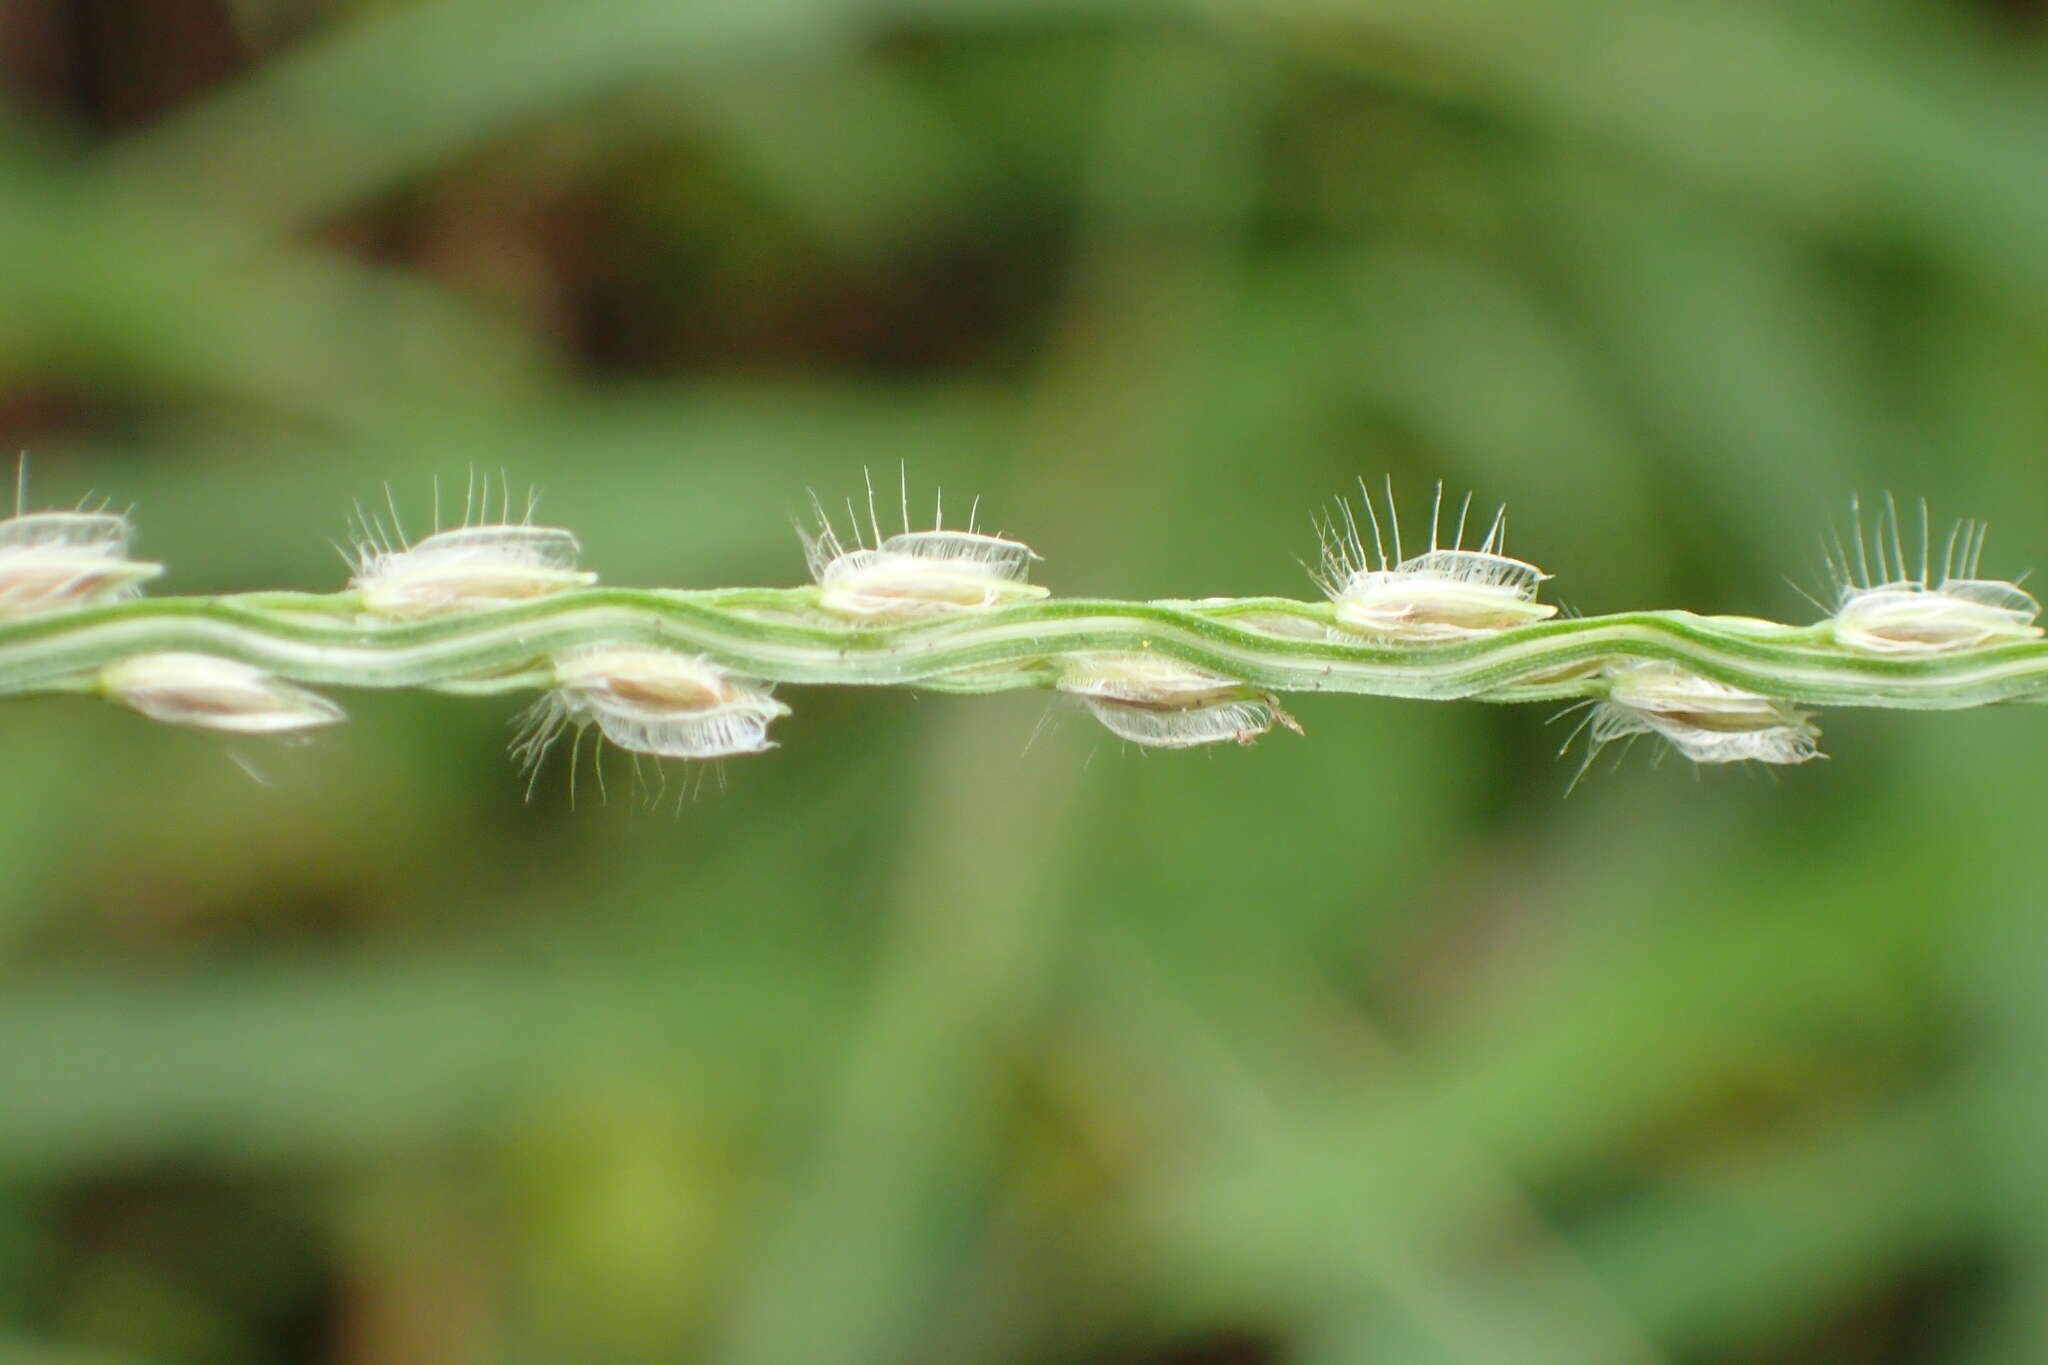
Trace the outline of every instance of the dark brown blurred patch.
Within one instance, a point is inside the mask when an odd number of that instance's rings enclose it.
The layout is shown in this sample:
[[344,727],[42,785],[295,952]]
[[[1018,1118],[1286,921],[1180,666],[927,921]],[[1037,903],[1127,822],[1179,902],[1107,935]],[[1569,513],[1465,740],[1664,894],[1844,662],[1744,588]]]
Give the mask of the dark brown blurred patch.
[[1990,1267],[1981,1263],[1956,1263],[1930,1267],[1917,1274],[1905,1276],[1842,1309],[1819,1325],[1794,1333],[1750,1358],[1753,1365],[1805,1365],[1822,1361],[1853,1365],[1932,1365],[1953,1359],[1954,1325],[1963,1308],[1984,1295],[1993,1277]]
[[226,1360],[259,1352],[269,1359],[325,1359],[337,1293],[336,1270],[322,1261],[325,1240],[309,1225],[316,1211],[296,1196],[259,1181],[229,1181],[188,1168],[161,1165],[109,1173],[59,1191],[49,1208],[46,1233],[71,1253],[38,1280],[31,1297],[19,1304],[30,1325],[118,1349],[137,1346],[161,1330],[159,1341],[181,1341],[187,1350]]
[[249,56],[227,7],[215,0],[20,0],[0,13],[0,82],[26,105],[83,128],[114,134],[142,125],[229,78],[246,66]]
[[1129,1365],[1276,1365],[1282,1358],[1278,1345],[1272,1341],[1247,1332],[1218,1333],[1182,1342],[1155,1353],[1133,1358]]

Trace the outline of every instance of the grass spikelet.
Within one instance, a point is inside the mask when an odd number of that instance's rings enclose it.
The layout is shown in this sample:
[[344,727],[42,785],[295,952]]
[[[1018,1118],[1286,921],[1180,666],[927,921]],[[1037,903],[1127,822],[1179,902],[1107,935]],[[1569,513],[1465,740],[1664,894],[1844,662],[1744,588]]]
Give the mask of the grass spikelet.
[[1431,509],[1429,550],[1410,556],[1404,554],[1399,517],[1389,481],[1385,489],[1386,517],[1384,527],[1370,489],[1360,480],[1361,499],[1372,543],[1369,551],[1357,516],[1345,500],[1317,521],[1322,563],[1311,573],[1335,606],[1336,619],[1345,631],[1377,640],[1437,643],[1475,638],[1550,618],[1558,608],[1535,600],[1539,584],[1548,577],[1537,566],[1505,555],[1506,512],[1501,506],[1475,549],[1464,546],[1472,497],[1465,496],[1445,540],[1443,486],[1439,481]]
[[848,503],[849,534],[843,540],[821,503],[813,496],[816,527],[802,531],[809,568],[819,587],[819,604],[832,614],[853,620],[895,621],[989,608],[1047,596],[1048,589],[1028,583],[1029,563],[1039,558],[1025,543],[977,531],[978,501],[970,510],[965,529],[945,530],[941,498],[930,531],[911,528],[906,473],[901,486],[901,532],[885,536],[879,521],[872,479],[867,482],[867,540],[857,511]]

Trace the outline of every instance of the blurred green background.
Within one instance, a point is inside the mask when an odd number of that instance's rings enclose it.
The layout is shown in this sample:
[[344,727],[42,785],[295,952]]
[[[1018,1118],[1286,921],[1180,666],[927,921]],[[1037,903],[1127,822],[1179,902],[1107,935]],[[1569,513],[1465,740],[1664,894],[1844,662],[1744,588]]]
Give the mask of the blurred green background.
[[[707,774],[676,773],[659,811],[615,764],[610,802],[571,801],[559,761],[528,801],[505,752],[518,701],[349,694],[349,727],[302,748],[237,747],[68,699],[0,708],[0,1360],[62,1362],[1146,1364],[2048,1362],[2048,863],[2038,714],[1826,715],[1828,762],[1778,775],[1603,763],[1571,797],[1547,710],[1302,698],[1308,735],[1215,754],[1129,751],[1047,699],[791,689],[778,751]],[[413,519],[472,467],[535,485],[610,582],[788,585],[803,574],[791,513],[902,465],[1038,547],[1055,591],[1125,597],[1308,593],[1309,513],[1360,475],[1511,503],[1515,550],[1557,574],[1551,595],[1586,613],[1656,605],[1811,620],[1820,532],[1858,489],[1993,519],[1989,572],[2016,575],[2048,550],[2048,8],[2015,0],[5,0],[0,20],[0,439],[33,450],[31,503],[133,502],[164,592],[338,588],[350,502],[393,493]]]

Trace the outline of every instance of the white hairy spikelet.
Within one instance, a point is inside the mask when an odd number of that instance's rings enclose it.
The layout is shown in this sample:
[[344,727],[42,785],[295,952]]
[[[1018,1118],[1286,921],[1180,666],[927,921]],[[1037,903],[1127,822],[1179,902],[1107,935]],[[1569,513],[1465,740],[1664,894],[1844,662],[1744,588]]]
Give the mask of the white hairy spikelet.
[[1024,543],[975,530],[979,501],[971,508],[966,530],[943,529],[942,503],[930,531],[911,529],[906,472],[901,487],[902,533],[884,536],[877,515],[872,480],[867,485],[870,543],[862,538],[860,519],[849,501],[850,540],[843,540],[814,495],[815,530],[801,528],[808,566],[819,587],[819,605],[834,615],[866,621],[896,621],[991,608],[1047,596],[1049,590],[1028,582],[1029,564],[1039,557]]
[[391,527],[359,510],[351,587],[359,593],[366,617],[409,620],[518,603],[596,582],[597,574],[576,568],[580,544],[569,530],[530,524],[536,501],[529,495],[523,520],[512,520],[509,485],[501,483],[497,520],[487,521],[493,510],[488,477],[479,488],[473,478],[466,500],[464,525],[436,532],[408,545],[393,506]]
[[1980,578],[1979,566],[1988,529],[1985,522],[1962,520],[1951,530],[1944,548],[1939,582],[1932,577],[1932,541],[1927,503],[1920,504],[1917,576],[1909,569],[1897,506],[1888,495],[1867,543],[1859,503],[1852,498],[1853,559],[1837,533],[1825,556],[1836,591],[1836,607],[1828,622],[1835,640],[1846,647],[1876,654],[1907,656],[1949,653],[2040,638],[2044,631],[2036,623],[2042,605],[2015,582]]
[[597,646],[555,658],[552,665],[556,687],[533,708],[514,746],[515,757],[536,771],[546,750],[565,728],[596,726],[604,738],[625,751],[661,758],[707,759],[758,753],[776,746],[766,737],[769,724],[790,711],[765,686],[737,679],[700,657],[643,646]]
[[332,701],[277,678],[262,669],[236,661],[195,653],[172,652],[143,655],[109,665],[98,674],[101,693],[149,718],[169,724],[243,734],[283,734],[321,727],[344,720],[344,711]]
[[1334,604],[1336,619],[1345,632],[1385,641],[1440,643],[1476,638],[1549,618],[1558,608],[1535,600],[1539,584],[1550,577],[1532,564],[1505,555],[1505,508],[1501,506],[1477,549],[1462,546],[1472,497],[1463,499],[1448,547],[1442,541],[1443,485],[1438,483],[1432,509],[1429,551],[1406,557],[1390,481],[1385,490],[1388,518],[1384,531],[1370,491],[1361,479],[1360,490],[1373,545],[1369,554],[1357,518],[1346,501],[1337,502],[1337,514],[1316,521],[1323,562],[1313,576]]
[[1062,659],[1058,690],[1080,699],[1099,722],[1119,737],[1147,747],[1177,749],[1227,741],[1248,745],[1279,723],[1300,734],[1301,726],[1272,698],[1240,682],[1185,665],[1173,659],[1142,653],[1082,652]]
[[1779,765],[1800,764],[1822,756],[1818,749],[1819,733],[1810,716],[1785,702],[1710,679],[1672,664],[1650,661],[1609,665],[1610,686],[1606,699],[1595,705],[1582,728],[1589,733],[1588,765],[1608,743],[1645,734],[1657,735],[1685,757],[1700,765],[1750,761]]
[[0,617],[22,616],[61,609],[97,605],[139,595],[142,583],[161,574],[162,566],[128,558],[134,530],[126,516],[101,510],[26,512],[0,521]]

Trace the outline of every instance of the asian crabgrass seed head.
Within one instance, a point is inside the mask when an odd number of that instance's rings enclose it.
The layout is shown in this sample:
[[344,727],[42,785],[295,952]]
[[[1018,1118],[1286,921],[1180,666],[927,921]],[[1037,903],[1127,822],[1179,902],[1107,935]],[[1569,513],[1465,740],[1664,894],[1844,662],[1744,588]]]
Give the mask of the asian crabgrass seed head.
[[1476,549],[1464,548],[1471,494],[1463,499],[1447,546],[1444,542],[1443,485],[1439,481],[1432,507],[1429,550],[1409,557],[1404,553],[1398,512],[1389,481],[1385,489],[1387,518],[1383,526],[1370,489],[1360,480],[1362,502],[1373,545],[1369,554],[1358,519],[1347,500],[1338,500],[1336,513],[1317,520],[1322,565],[1311,573],[1335,606],[1336,619],[1345,632],[1383,640],[1423,643],[1472,639],[1549,618],[1558,608],[1535,600],[1539,584],[1549,577],[1534,565],[1505,555],[1506,508],[1500,507]]
[[0,616],[23,616],[53,610],[102,604],[139,595],[143,583],[161,574],[162,565],[128,559],[134,529],[126,516],[102,510],[25,512],[0,521]]
[[931,530],[911,529],[906,473],[901,484],[901,534],[882,534],[871,478],[867,484],[869,544],[863,537],[860,517],[849,500],[850,540],[842,539],[819,500],[813,495],[816,530],[800,527],[809,568],[820,589],[819,604],[832,614],[857,620],[894,621],[991,608],[1047,596],[1048,589],[1028,583],[1029,564],[1039,558],[1025,543],[975,530],[979,501],[971,508],[965,530],[945,530],[941,497]]
[[1835,611],[1827,622],[1836,641],[1850,648],[1886,655],[1925,655],[1955,652],[2040,638],[2041,604],[2014,581],[1980,578],[1979,565],[1988,528],[1982,521],[1960,520],[1945,540],[1938,581],[1933,578],[1932,535],[1926,501],[1919,503],[1918,564],[1909,565],[1898,506],[1888,494],[1867,540],[1859,500],[1852,499],[1853,552],[1835,532],[1823,552],[1836,597]]
[[136,656],[102,668],[98,680],[101,693],[149,718],[169,724],[243,734],[283,734],[325,726],[345,719],[343,709],[324,697],[278,679],[259,667],[204,654],[168,652]]
[[359,593],[366,616],[406,620],[513,604],[596,583],[597,574],[576,568],[580,544],[569,530],[530,524],[538,500],[529,494],[523,520],[512,520],[509,484],[503,484],[494,510],[488,476],[479,488],[473,476],[466,502],[463,526],[436,531],[408,545],[393,504],[391,525],[359,508],[351,587]]
[[1064,658],[1057,686],[1061,692],[1078,698],[1103,726],[1119,737],[1145,747],[1179,749],[1226,741],[1248,746],[1278,723],[1300,735],[1303,729],[1274,698],[1240,682],[1188,666],[1170,658],[1142,653],[1082,652]]

